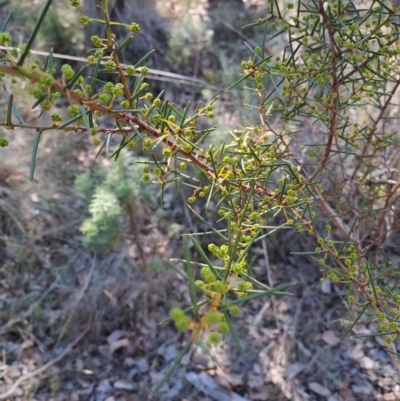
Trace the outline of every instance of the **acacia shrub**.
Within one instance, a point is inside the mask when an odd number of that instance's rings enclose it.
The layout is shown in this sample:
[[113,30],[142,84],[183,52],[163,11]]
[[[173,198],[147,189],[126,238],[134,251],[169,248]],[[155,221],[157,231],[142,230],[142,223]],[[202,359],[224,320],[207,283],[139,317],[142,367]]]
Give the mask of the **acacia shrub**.
[[[50,112],[51,124],[47,126],[33,126],[24,122],[9,93],[7,115],[2,125],[11,130],[16,126],[36,130],[31,175],[41,133],[46,130],[74,131],[88,135],[95,146],[106,146],[112,137],[119,137],[120,144],[112,156],[117,159],[123,149],[140,147],[154,162],[143,171],[141,180],[159,185],[162,193],[167,184],[178,182],[188,186],[192,192],[187,201],[189,210],[209,228],[207,232],[187,235],[197,253],[197,258],[184,246],[184,257],[168,262],[188,283],[192,303],[186,309],[174,308],[169,317],[180,331],[190,331],[190,338],[170,372],[192,345],[206,338],[215,343],[229,331],[240,345],[231,319],[243,303],[262,296],[287,295],[290,284],[272,288],[256,279],[249,269],[250,252],[255,244],[281,230],[293,227],[300,232],[315,238],[317,245],[309,255],[320,265],[324,280],[331,280],[344,288],[356,323],[364,313],[370,313],[379,323],[379,331],[373,335],[383,335],[389,344],[399,336],[400,294],[398,290],[398,261],[391,258],[386,247],[387,239],[400,225],[396,208],[399,192],[399,138],[394,126],[399,114],[396,96],[399,85],[399,9],[384,0],[375,0],[357,7],[353,2],[314,0],[302,0],[281,5],[275,0],[270,0],[267,14],[245,28],[258,28],[264,32],[260,46],[249,47],[249,57],[241,62],[242,75],[228,90],[244,83],[255,100],[248,106],[258,114],[253,122],[231,131],[232,140],[217,146],[207,140],[216,127],[203,128],[201,120],[213,118],[216,99],[194,107],[189,103],[180,110],[161,93],[154,98],[145,79],[148,69],[145,64],[151,52],[129,67],[120,63],[120,53],[140,32],[140,26],[111,20],[108,0],[98,1],[103,16],[97,20],[83,15],[78,20],[84,25],[95,23],[103,25],[105,37],[92,36],[87,65],[75,72],[67,63],[58,71],[54,69],[51,52],[44,65],[24,63],[52,1],[48,0],[27,45],[12,48],[12,37],[2,29],[0,43],[8,47],[0,64],[0,72],[29,82],[29,89],[44,112]],[[206,209],[214,199],[222,228],[211,224],[190,205],[202,198]],[[70,119],[66,121],[58,114],[51,111],[53,100],[63,96],[68,99]],[[268,55],[266,44],[280,34],[287,44],[280,55]],[[208,233],[219,238],[203,249],[197,237]],[[123,27],[125,35],[113,35],[114,26]],[[101,74],[110,74],[112,81],[104,82],[97,77]],[[317,223],[322,216],[327,222],[322,231]],[[274,218],[282,215],[282,224],[274,225]],[[100,119],[105,115],[112,124],[104,125]],[[78,8],[79,0],[71,0],[71,5]],[[2,138],[1,144],[6,147],[8,139]]]

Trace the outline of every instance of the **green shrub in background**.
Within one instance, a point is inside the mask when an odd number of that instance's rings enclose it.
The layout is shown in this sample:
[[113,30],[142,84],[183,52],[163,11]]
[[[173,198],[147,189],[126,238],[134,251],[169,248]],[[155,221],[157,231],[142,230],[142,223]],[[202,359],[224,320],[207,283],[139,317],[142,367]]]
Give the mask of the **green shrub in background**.
[[[150,153],[152,164],[142,168],[141,180],[159,185],[162,193],[168,183],[179,181],[191,188],[192,193],[187,200],[190,211],[210,228],[208,232],[219,239],[202,248],[195,233],[189,236],[198,255],[190,255],[186,246],[184,258],[170,261],[171,266],[188,281],[192,305],[185,309],[172,309],[170,318],[179,330],[191,332],[190,340],[180,354],[165,380],[189,348],[207,336],[209,342],[216,342],[229,331],[240,345],[231,319],[244,302],[263,296],[286,295],[287,284],[272,288],[256,279],[249,268],[252,246],[281,229],[293,229],[315,238],[317,245],[311,255],[321,266],[324,280],[330,280],[343,286],[356,323],[364,313],[372,313],[379,325],[379,331],[372,335],[383,336],[389,344],[399,336],[400,296],[397,271],[400,263],[388,250],[387,242],[400,225],[397,203],[400,189],[398,166],[400,155],[398,137],[393,123],[400,117],[395,95],[400,84],[399,9],[384,0],[374,0],[357,8],[353,2],[314,0],[306,0],[280,5],[277,0],[269,0],[268,14],[247,27],[262,29],[264,39],[256,46],[248,46],[248,59],[241,61],[242,77],[228,89],[244,84],[255,100],[247,106],[257,112],[257,118],[231,131],[232,141],[218,146],[204,141],[216,127],[205,128],[201,120],[213,118],[215,100],[192,107],[189,102],[181,111],[161,94],[154,99],[144,79],[148,72],[144,64],[151,53],[129,67],[120,63],[119,54],[141,30],[137,23],[125,24],[110,20],[108,0],[98,1],[104,16],[96,22],[85,16],[79,17],[82,24],[101,23],[105,29],[105,37],[93,36],[86,67],[76,72],[68,64],[55,72],[51,52],[44,66],[26,65],[25,60],[52,1],[48,1],[28,43],[21,48],[8,48],[0,65],[0,72],[30,81],[30,90],[45,112],[51,109],[53,99],[64,95],[68,100],[71,118],[66,122],[57,114],[51,114],[52,126],[38,127],[33,153],[35,157],[41,133],[47,129],[72,130],[87,134],[95,145],[106,145],[114,135],[119,137],[120,144],[113,156],[117,156],[126,146],[140,146],[143,152]],[[121,201],[115,188],[112,194],[106,181],[91,191],[90,218],[82,228],[87,238],[94,238],[97,229],[120,217]],[[216,228],[191,207],[200,197],[207,209],[214,202],[223,228]],[[7,117],[2,124],[10,129],[19,126],[32,128],[23,121],[10,94]],[[269,55],[265,44],[279,35],[287,44],[281,54]],[[111,33],[114,25],[124,26],[126,35],[118,38]],[[0,43],[10,47],[13,38],[3,31],[0,35]],[[113,81],[105,82],[98,78],[100,73],[109,74]],[[99,119],[106,115],[113,123],[107,126]],[[277,227],[273,222],[278,214],[283,222]],[[79,7],[79,0],[71,0],[71,5]],[[322,229],[318,223],[327,221]]]
[[123,149],[115,162],[108,168],[99,165],[93,173],[86,172],[78,176],[75,181],[75,188],[82,197],[86,206],[89,216],[82,223],[81,230],[83,237],[83,243],[87,248],[103,252],[109,250],[114,245],[124,232],[123,219],[126,214],[127,204],[139,211],[150,201],[151,189],[141,180],[143,173],[141,163],[148,163],[147,159],[135,158]]

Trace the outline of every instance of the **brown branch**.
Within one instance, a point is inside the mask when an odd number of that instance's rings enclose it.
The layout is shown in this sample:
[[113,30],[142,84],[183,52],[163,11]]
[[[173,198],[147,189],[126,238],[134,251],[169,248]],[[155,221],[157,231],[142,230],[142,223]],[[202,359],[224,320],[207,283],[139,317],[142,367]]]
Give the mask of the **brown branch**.
[[337,124],[337,119],[339,99],[339,92],[340,82],[337,75],[338,55],[335,46],[335,42],[334,33],[329,19],[324,8],[324,0],[318,0],[318,9],[328,33],[330,44],[330,48],[332,60],[331,72],[332,76],[332,101],[329,107],[331,113],[330,117],[328,135],[328,140],[325,146],[325,149],[322,161],[318,168],[312,176],[314,178],[323,170],[327,163],[331,152],[332,146]]

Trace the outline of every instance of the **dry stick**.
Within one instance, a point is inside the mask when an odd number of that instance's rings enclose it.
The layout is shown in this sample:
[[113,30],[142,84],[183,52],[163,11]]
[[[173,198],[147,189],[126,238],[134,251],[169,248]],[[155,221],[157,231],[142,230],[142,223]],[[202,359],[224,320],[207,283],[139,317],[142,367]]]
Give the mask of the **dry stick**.
[[39,305],[50,293],[57,285],[58,281],[58,277],[56,277],[56,278],[46,291],[35,301],[30,305],[28,309],[24,312],[8,321],[7,323],[2,326],[0,326],[0,336],[5,334],[12,326],[24,319],[26,319],[31,315],[34,310],[35,306]]
[[[155,69],[148,68],[150,77],[150,79],[158,80],[163,81],[179,81],[180,84],[196,86],[203,86],[221,92],[222,92],[226,89],[212,85],[201,79],[183,75]],[[56,53],[52,53],[53,58],[65,59],[71,61],[76,61],[80,62],[87,63],[87,59],[82,57],[72,56]],[[33,54],[49,57],[50,53],[49,52],[34,50],[29,50]],[[14,49],[10,47],[0,46],[0,49],[9,51]],[[124,70],[128,65],[120,63],[120,65]],[[100,64],[103,65],[107,62],[105,61],[101,61]],[[137,73],[133,75],[139,76],[141,74]]]
[[18,388],[23,382],[36,376],[42,373],[50,367],[59,362],[65,357],[66,357],[71,350],[79,343],[90,330],[92,325],[92,318],[90,318],[85,328],[72,343],[70,343],[64,351],[58,356],[45,364],[41,367],[25,375],[20,377],[12,386],[9,390],[2,394],[0,394],[0,400],[5,400],[12,396]]
[[93,256],[91,266],[87,275],[85,278],[83,286],[80,290],[76,297],[75,301],[69,306],[71,311],[63,326],[54,346],[53,347],[53,352],[58,346],[61,341],[62,337],[67,329],[67,327],[78,309],[78,307],[83,298],[85,293],[88,288],[93,275],[96,264],[96,257]]

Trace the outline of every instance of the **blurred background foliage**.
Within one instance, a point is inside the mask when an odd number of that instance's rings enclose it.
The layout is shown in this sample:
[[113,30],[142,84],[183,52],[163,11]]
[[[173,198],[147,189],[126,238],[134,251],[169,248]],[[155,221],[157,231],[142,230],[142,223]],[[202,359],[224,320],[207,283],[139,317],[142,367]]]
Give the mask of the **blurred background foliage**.
[[[173,78],[164,77],[161,81],[151,80],[150,90],[155,94],[165,90],[165,97],[170,99],[180,107],[190,101],[194,104],[201,99],[205,104],[219,95],[220,101],[215,104],[215,117],[213,123],[217,127],[210,137],[210,142],[217,146],[228,139],[230,130],[255,120],[256,112],[242,104],[250,104],[255,100],[251,92],[238,89],[227,93],[224,89],[234,83],[241,72],[240,61],[249,58],[249,48],[262,40],[262,31],[251,28],[244,31],[242,27],[262,15],[265,5],[263,1],[237,0],[168,1],[154,0],[114,0],[111,4],[110,19],[125,23],[138,22],[142,32],[122,51],[121,61],[126,64],[133,64],[154,48],[155,52],[146,64],[152,68],[167,72],[176,73],[203,80],[205,84],[185,85]],[[75,190],[83,201],[87,217],[81,227],[84,245],[90,249],[108,249],[121,235],[121,217],[125,212],[119,190],[125,190],[138,205],[149,200],[141,196],[132,196],[136,193],[145,194],[141,190],[137,192],[139,177],[133,177],[137,172],[131,162],[129,178],[124,170],[127,157],[126,152],[115,166],[96,165],[89,173],[86,167],[69,162],[77,148],[85,148],[84,140],[69,135],[55,144],[59,156],[68,167],[62,171],[63,178],[75,183]],[[67,62],[77,69],[83,64],[72,57],[85,56],[85,49],[91,48],[90,37],[94,35],[103,36],[101,24],[92,23],[83,28],[78,22],[78,17],[83,14],[99,18],[103,17],[96,1],[85,1],[77,10],[71,7],[69,0],[58,0],[56,6],[51,7],[34,45],[34,49],[40,51],[52,50],[71,59],[55,59],[59,66]],[[36,22],[43,4],[40,0],[16,1],[0,3],[0,19],[5,18],[12,8],[11,24],[13,32],[18,32],[13,38],[18,38],[18,45],[25,42]],[[37,118],[36,113],[32,114],[30,107],[31,100],[24,87],[18,88],[13,84],[13,91],[20,107],[20,114],[29,119]],[[127,35],[124,27],[115,27],[115,33],[121,40]],[[43,56],[31,54],[31,62],[36,58],[44,60]],[[65,103],[57,105],[61,113],[65,112]],[[27,154],[32,144],[28,140],[24,149]],[[103,208],[103,214],[95,213],[99,208]],[[113,176],[114,184],[109,184]]]

